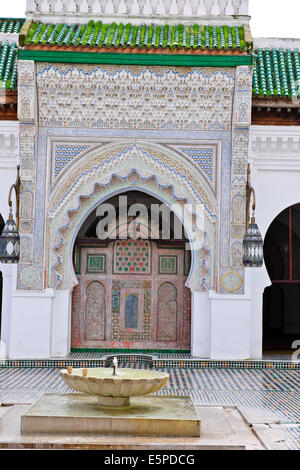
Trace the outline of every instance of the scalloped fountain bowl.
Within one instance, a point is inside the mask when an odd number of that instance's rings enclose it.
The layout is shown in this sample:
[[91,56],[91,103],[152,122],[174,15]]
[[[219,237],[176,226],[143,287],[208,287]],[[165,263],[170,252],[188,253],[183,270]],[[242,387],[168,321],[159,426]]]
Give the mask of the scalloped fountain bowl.
[[132,369],[117,369],[117,375],[113,375],[113,368],[92,368],[90,369],[73,369],[71,373],[66,370],[61,370],[60,374],[65,383],[72,389],[76,390],[83,393],[90,394],[98,396],[98,403],[103,406],[118,407],[126,407],[130,406],[130,397],[151,394],[161,389],[166,383],[170,375],[159,371],[140,370]]

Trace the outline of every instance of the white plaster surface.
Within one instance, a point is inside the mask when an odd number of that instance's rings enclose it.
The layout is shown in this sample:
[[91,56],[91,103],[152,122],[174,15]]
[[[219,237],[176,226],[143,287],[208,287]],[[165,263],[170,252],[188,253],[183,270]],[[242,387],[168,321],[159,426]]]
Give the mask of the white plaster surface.
[[47,290],[45,291],[22,291],[14,292],[12,296],[10,329],[9,348],[8,358],[12,359],[23,358],[46,358],[51,356],[51,345],[50,338],[52,305],[53,299],[53,290]]
[[[300,202],[299,180],[300,176],[300,128],[291,126],[284,127],[262,126],[252,126],[250,133],[249,154],[249,161],[251,165],[251,185],[255,188],[256,198],[256,221],[264,238],[271,223],[282,211],[290,206]],[[251,358],[261,358],[262,338],[262,296],[265,288],[271,284],[265,265],[263,267],[252,270],[252,293],[251,324]]]
[[208,293],[192,292],[191,294],[192,298],[191,307],[192,305],[191,326],[191,351],[193,356],[208,358],[210,354],[210,339],[211,333],[210,310],[210,305]]
[[[8,198],[10,187],[15,183],[17,175],[17,167],[19,160],[19,146],[18,141],[19,123],[12,121],[0,121],[0,211],[5,223],[8,218],[9,213]],[[1,331],[1,336],[0,340],[2,341],[0,353],[0,358],[6,357],[9,344],[11,298],[13,273],[13,265],[0,264],[0,271],[2,272],[3,280],[2,320]],[[15,195],[13,191],[12,198],[14,211],[15,209]]]
[[70,350],[71,310],[71,293],[68,291],[55,291],[53,299],[51,317],[51,357],[64,357],[69,354]]
[[284,50],[289,49],[299,49],[300,47],[300,39],[298,38],[270,38],[261,37],[257,38],[254,38],[253,41],[254,45],[254,49],[263,48],[283,48]]

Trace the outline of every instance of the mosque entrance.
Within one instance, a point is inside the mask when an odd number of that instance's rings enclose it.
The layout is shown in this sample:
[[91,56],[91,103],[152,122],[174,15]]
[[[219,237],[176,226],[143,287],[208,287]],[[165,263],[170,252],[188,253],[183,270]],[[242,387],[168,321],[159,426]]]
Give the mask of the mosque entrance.
[[[132,215],[125,218],[121,215],[119,195],[105,202],[115,208],[116,220],[113,236],[107,223],[107,238],[99,238],[98,228],[101,221],[107,216],[107,212],[102,211],[102,216],[97,215],[99,207],[87,218],[78,234],[74,250],[74,263],[78,284],[74,289],[72,302],[72,350],[90,349],[94,350],[109,349],[134,350],[190,350],[191,306],[191,294],[189,289],[185,286],[190,269],[190,255],[189,244],[182,229],[183,238],[175,237],[176,231],[175,225],[181,224],[171,210],[160,213],[155,227],[150,226],[149,218],[139,212],[139,223]],[[126,194],[127,213],[135,204],[136,208],[143,206],[149,209],[154,205],[161,206],[161,202],[153,197],[138,191],[131,191]],[[165,221],[170,216],[169,234]]]
[[291,350],[293,342],[300,339],[300,203],[286,209],[277,216],[270,226],[266,235],[264,245],[264,255],[266,267],[272,284],[265,289],[263,297],[263,346],[265,350],[271,349],[276,350]]

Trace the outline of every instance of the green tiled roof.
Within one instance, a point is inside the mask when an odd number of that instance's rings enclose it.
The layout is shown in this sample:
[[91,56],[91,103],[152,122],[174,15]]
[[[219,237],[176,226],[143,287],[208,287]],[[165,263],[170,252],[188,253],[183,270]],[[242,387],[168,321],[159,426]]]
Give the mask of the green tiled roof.
[[268,49],[258,49],[256,52],[256,63],[254,68],[253,83],[253,97],[259,97],[272,98],[276,97],[287,98],[300,98],[300,66],[299,51],[298,49],[294,50],[272,49],[266,48]]
[[25,19],[18,19],[4,18],[0,18],[0,33],[14,33],[18,34],[20,31],[25,21]]
[[102,48],[128,48],[164,49],[168,48],[174,52],[178,49],[203,49],[224,51],[231,50],[243,51],[248,48],[244,38],[244,27],[212,26],[203,26],[196,24],[190,26],[178,25],[145,25],[119,24],[115,23],[107,24],[92,21],[84,25],[79,25],[32,23],[25,41],[26,46],[49,46],[72,47],[76,48],[80,46],[88,49],[93,47]]
[[2,44],[0,42],[0,91],[4,89],[11,91],[15,91],[17,88],[17,78],[18,66],[17,61],[18,53],[18,49],[15,43],[10,44],[6,42]]

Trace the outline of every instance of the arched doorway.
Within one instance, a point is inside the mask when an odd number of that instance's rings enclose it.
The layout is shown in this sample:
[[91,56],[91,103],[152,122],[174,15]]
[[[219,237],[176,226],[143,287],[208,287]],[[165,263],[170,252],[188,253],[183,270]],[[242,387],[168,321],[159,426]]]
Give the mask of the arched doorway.
[[[218,257],[217,237],[218,215],[218,206],[216,198],[201,172],[192,164],[174,151],[159,144],[133,142],[107,144],[94,149],[76,162],[60,178],[50,196],[47,213],[48,227],[45,243],[45,250],[47,254],[45,274],[45,284],[55,291],[55,296],[65,299],[65,305],[59,319],[65,318],[64,347],[68,352],[75,336],[68,316],[72,314],[72,294],[78,283],[78,274],[75,273],[74,252],[78,235],[90,214],[115,195],[136,191],[152,196],[172,210],[184,226],[191,248],[190,254],[191,267],[184,283],[192,311],[191,318],[183,326],[183,331],[190,330],[187,343],[195,351],[197,347],[198,336],[195,329],[201,315],[202,297],[206,300],[209,290],[214,290],[216,283],[216,261]],[[105,290],[105,307],[98,297],[99,310],[106,308],[108,300],[112,303],[109,290]],[[141,340],[137,349],[148,349],[148,345]],[[53,322],[53,337],[56,342],[56,328]],[[52,349],[62,349],[59,341]],[[177,290],[179,299],[183,299],[184,295]],[[182,311],[178,303],[178,312],[182,315]],[[133,349],[132,344],[123,349]],[[151,298],[158,295],[158,289]],[[203,333],[206,345],[207,336]]]
[[[107,216],[107,212],[96,209],[87,217],[78,233],[74,248],[73,258],[78,284],[73,290],[72,303],[72,321],[71,344],[72,350],[100,349],[189,351],[191,334],[191,292],[185,285],[190,271],[191,257],[188,240],[185,235],[182,225],[173,212],[153,196],[137,190],[132,190],[112,197],[105,201],[105,208],[109,205],[114,207],[115,225],[105,224],[106,236],[99,238],[99,225]],[[126,204],[126,218],[121,213],[121,204]],[[133,206],[138,210],[137,218],[130,213]],[[157,215],[154,220],[150,217],[152,207]],[[146,209],[146,213],[141,214],[142,208]]]
[[271,224],[266,235],[264,245],[264,255],[266,267],[272,284],[265,289],[263,300],[263,346],[265,350],[292,350],[292,342],[300,338],[300,203],[283,210]]

